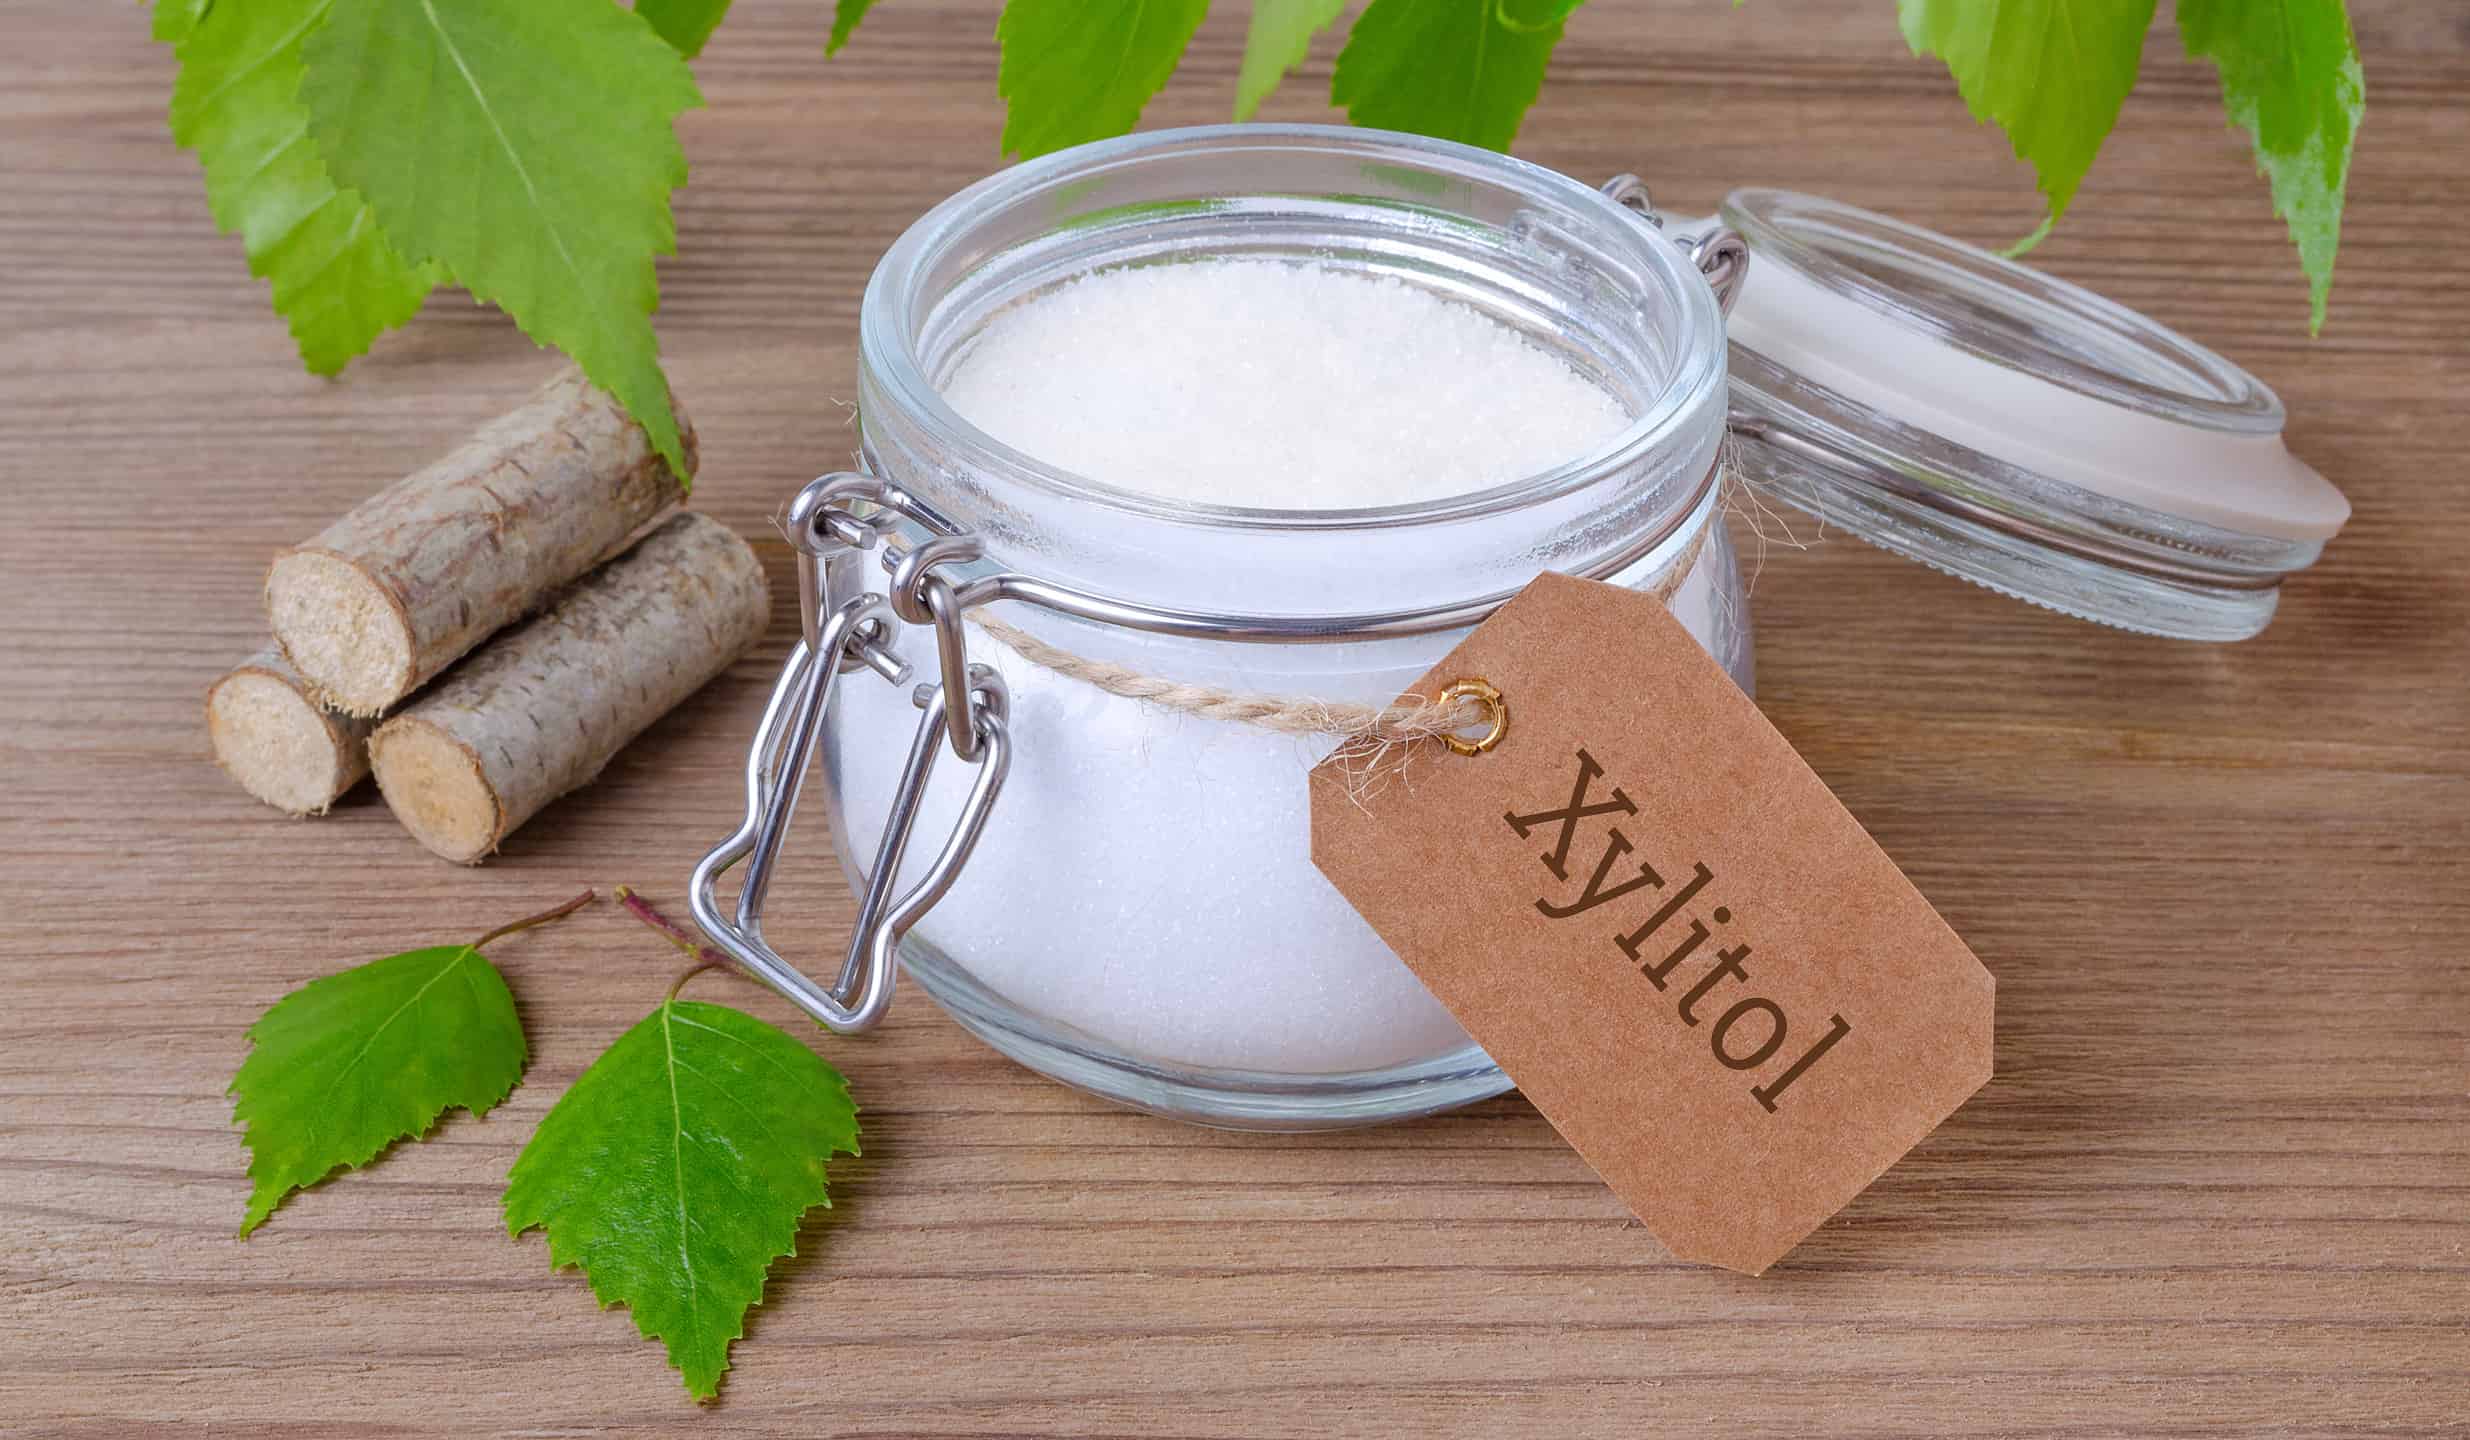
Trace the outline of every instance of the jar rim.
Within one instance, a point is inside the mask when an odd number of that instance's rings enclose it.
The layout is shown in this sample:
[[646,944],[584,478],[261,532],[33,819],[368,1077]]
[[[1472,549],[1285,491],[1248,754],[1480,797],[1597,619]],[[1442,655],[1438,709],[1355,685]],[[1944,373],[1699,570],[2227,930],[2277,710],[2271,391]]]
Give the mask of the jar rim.
[[[1390,131],[1348,126],[1248,123],[1154,130],[1067,148],[994,173],[947,197],[911,224],[878,261],[861,300],[860,344],[876,381],[903,406],[932,423],[943,442],[966,461],[1069,500],[1152,518],[1234,530],[1269,531],[1356,531],[1465,520],[1521,509],[1578,491],[1650,460],[1694,415],[1723,414],[1727,356],[1722,317],[1713,293],[1681,247],[1603,192],[1549,168],[1476,147]],[[962,416],[927,373],[918,330],[907,322],[926,276],[967,244],[974,222],[1001,207],[1097,179],[1108,172],[1181,154],[1229,155],[1245,152],[1351,155],[1388,167],[1418,169],[1441,179],[1491,183],[1603,223],[1599,233],[1666,288],[1681,317],[1673,369],[1619,434],[1559,465],[1479,490],[1375,507],[1272,508],[1184,501],[1109,484],[1064,469],[1006,444]],[[1671,519],[1676,524],[1690,512],[1686,503]]]

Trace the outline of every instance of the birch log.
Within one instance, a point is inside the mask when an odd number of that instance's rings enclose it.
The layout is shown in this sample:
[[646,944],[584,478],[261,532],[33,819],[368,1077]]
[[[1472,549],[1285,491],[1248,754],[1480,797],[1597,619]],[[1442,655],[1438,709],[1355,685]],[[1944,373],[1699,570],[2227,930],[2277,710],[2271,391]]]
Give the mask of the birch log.
[[[264,587],[270,624],[286,657],[330,705],[355,715],[378,715],[492,634],[622,547],[630,536],[682,497],[681,484],[613,399],[570,368],[443,458],[366,500],[313,539],[276,557]],[[681,408],[680,432],[691,467],[697,452],[694,428]]]
[[295,815],[320,814],[369,772],[365,743],[377,722],[329,710],[319,703],[310,684],[271,645],[211,684],[205,697],[208,734],[216,760],[235,781],[261,801]]
[[551,800],[589,782],[624,745],[754,645],[769,623],[769,594],[763,571],[747,543],[721,523],[690,511],[668,520],[627,554],[599,568],[535,619],[498,635],[374,733],[369,748],[379,787],[394,814],[420,843],[447,860],[476,864]]

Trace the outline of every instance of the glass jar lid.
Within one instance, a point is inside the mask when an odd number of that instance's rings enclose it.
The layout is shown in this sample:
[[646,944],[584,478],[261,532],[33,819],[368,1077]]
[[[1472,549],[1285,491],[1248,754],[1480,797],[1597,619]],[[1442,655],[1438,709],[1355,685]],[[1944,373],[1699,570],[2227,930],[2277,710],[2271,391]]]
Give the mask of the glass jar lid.
[[1746,241],[1752,258],[1729,311],[1732,425],[1741,475],[1777,497],[1894,552],[2011,595],[2093,621],[2185,639],[2236,640],[2268,624],[2284,577],[2311,564],[2350,511],[2342,493],[2283,446],[2281,403],[2253,374],[2151,319],[2034,269],[1915,226],[1806,194],[1749,188],[1728,196],[1720,218]]

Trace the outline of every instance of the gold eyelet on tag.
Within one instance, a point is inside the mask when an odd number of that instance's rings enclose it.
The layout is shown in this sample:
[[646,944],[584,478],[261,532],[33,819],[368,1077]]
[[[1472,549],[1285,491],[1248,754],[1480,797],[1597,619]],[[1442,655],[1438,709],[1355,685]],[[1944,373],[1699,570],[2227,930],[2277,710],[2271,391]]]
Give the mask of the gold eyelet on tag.
[[1501,742],[1509,725],[1509,710],[1501,692],[1489,682],[1480,678],[1469,677],[1456,680],[1444,687],[1435,697],[1435,705],[1445,705],[1454,700],[1475,699],[1489,711],[1489,727],[1483,735],[1470,739],[1454,733],[1444,733],[1439,737],[1454,754],[1471,756],[1489,752]]

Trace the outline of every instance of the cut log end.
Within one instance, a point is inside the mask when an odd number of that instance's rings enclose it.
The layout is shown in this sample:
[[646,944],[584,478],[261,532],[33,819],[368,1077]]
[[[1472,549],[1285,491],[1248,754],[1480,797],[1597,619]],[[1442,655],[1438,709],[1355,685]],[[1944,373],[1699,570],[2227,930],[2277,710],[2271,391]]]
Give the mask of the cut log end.
[[[501,628],[516,621],[611,555],[682,498],[682,485],[620,405],[571,366],[509,413],[491,422],[450,453],[365,500],[302,546],[279,557],[265,584],[270,624],[293,662],[330,703],[353,714],[374,715],[399,702]],[[690,417],[675,409],[687,456],[696,454]]]
[[206,716],[210,744],[218,764],[243,788],[264,803],[294,815],[320,814],[369,772],[364,743],[372,723],[324,711],[310,696],[306,684],[270,650],[217,680],[207,691]]
[[287,551],[274,561],[265,584],[269,620],[287,658],[303,675],[316,677],[317,692],[328,705],[355,716],[376,716],[410,688],[414,663],[401,607],[386,588],[348,560],[314,550]]
[[623,746],[756,644],[768,623],[769,601],[763,569],[747,542],[719,522],[688,511],[655,528],[634,550],[598,568],[539,616],[490,640],[381,727],[370,742],[371,758],[382,793],[413,837],[444,859],[477,863],[550,801],[592,780]]
[[409,715],[385,726],[371,742],[370,752],[384,798],[397,818],[419,843],[441,857],[461,864],[477,864],[496,848],[502,819],[497,798],[478,756],[444,729]]

